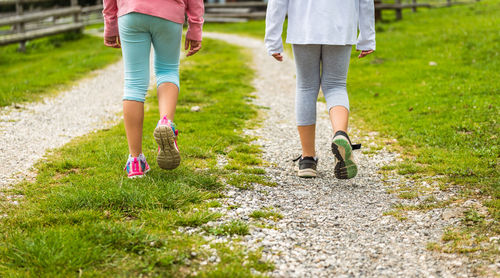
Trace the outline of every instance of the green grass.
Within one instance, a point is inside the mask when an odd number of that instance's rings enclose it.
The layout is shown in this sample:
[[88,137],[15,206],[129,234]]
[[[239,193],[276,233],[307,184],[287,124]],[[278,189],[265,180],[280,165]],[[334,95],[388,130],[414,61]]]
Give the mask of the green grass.
[[[65,277],[82,275],[88,277],[156,276],[181,277],[196,275],[203,277],[252,277],[251,268],[263,271],[271,270],[273,265],[261,260],[260,252],[248,252],[235,243],[213,245],[221,262],[204,264],[212,254],[204,246],[210,243],[198,235],[187,235],[178,231],[179,227],[199,227],[220,217],[221,213],[213,213],[209,208],[222,206],[216,199],[222,196],[222,180],[230,177],[235,171],[221,170],[216,167],[217,155],[227,155],[226,150],[234,149],[244,153],[256,153],[256,148],[240,146],[251,140],[241,134],[248,120],[256,116],[256,110],[247,100],[253,89],[250,85],[253,73],[247,64],[249,57],[237,47],[206,39],[203,51],[183,61],[181,68],[182,87],[178,105],[176,121],[180,130],[179,143],[183,161],[178,169],[171,171],[160,170],[155,163],[156,147],[152,134],[158,118],[157,99],[154,91],[147,99],[144,132],[144,151],[153,169],[142,179],[127,179],[123,167],[128,153],[123,124],[76,139],[49,155],[47,162],[37,164],[38,174],[35,182],[24,182],[7,191],[6,195],[21,195],[18,206],[10,204],[3,196],[0,203],[2,213],[9,215],[0,219],[0,277]],[[213,230],[214,234],[247,234],[249,227],[243,222],[230,222]],[[190,112],[191,105],[203,105],[201,112]]]
[[276,221],[277,221],[283,218],[282,214],[281,214],[273,209],[274,208],[264,208],[261,210],[256,210],[252,212],[249,216],[252,218],[257,219],[265,218],[266,219],[270,219]]
[[[211,32],[217,32],[232,33],[241,35],[245,35],[257,38],[264,38],[265,30],[265,20],[257,20],[255,21],[250,21],[246,23],[206,23],[204,26],[204,31]],[[284,27],[285,32],[286,34],[286,27]]]
[[[397,139],[406,158],[397,167],[397,173],[420,178],[419,174],[444,176],[443,182],[462,186],[465,198],[471,195],[489,196],[496,200],[487,203],[495,220],[490,225],[491,233],[499,234],[500,206],[498,200],[500,196],[499,162],[500,152],[499,98],[500,88],[496,82],[490,82],[499,78],[500,62],[498,50],[490,47],[500,42],[500,31],[497,27],[500,23],[500,3],[493,1],[483,1],[473,5],[427,10],[405,14],[403,22],[377,24],[377,53],[368,59],[352,62],[348,84],[353,112],[358,125],[379,131],[382,137]],[[432,66],[431,61],[438,65]]]
[[19,102],[33,101],[50,92],[56,92],[65,86],[84,76],[93,70],[101,68],[106,65],[119,59],[121,54],[120,50],[112,49],[104,46],[101,38],[73,33],[67,33],[27,42],[25,54],[17,52],[18,45],[12,45],[0,47],[0,91],[0,107]]
[[249,233],[249,228],[247,223],[237,220],[239,221],[232,221],[213,228],[208,228],[207,231],[211,234],[220,236],[221,235],[229,236],[236,235],[248,235]]

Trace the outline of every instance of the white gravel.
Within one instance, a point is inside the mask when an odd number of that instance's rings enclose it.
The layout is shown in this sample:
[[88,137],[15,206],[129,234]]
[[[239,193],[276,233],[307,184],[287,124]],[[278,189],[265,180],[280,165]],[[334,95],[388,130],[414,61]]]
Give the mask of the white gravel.
[[[335,179],[333,173],[333,157],[330,148],[332,134],[324,103],[318,103],[317,144],[319,160],[319,177],[315,179],[301,179],[296,176],[295,166],[290,160],[301,152],[294,116],[295,68],[292,59],[285,54],[285,62],[279,63],[268,56],[261,41],[234,35],[209,33],[204,36],[249,48],[253,55],[253,62],[257,75],[254,82],[257,99],[254,103],[271,108],[264,111],[263,127],[247,132],[260,137],[256,142],[264,148],[263,158],[271,164],[266,169],[268,174],[277,184],[276,188],[256,185],[254,190],[230,189],[224,206],[237,205],[237,209],[227,212],[226,208],[222,209],[227,215],[218,222],[234,219],[248,220],[250,212],[265,207],[274,207],[285,217],[272,228],[251,228],[251,235],[245,236],[242,242],[252,249],[263,247],[264,258],[275,262],[276,268],[270,275],[277,277],[468,277],[473,275],[471,264],[466,257],[453,254],[443,254],[426,251],[427,242],[439,242],[444,228],[460,221],[453,214],[443,217],[444,209],[436,209],[425,212],[412,212],[408,220],[400,221],[391,216],[383,216],[384,212],[391,210],[391,205],[403,201],[387,192],[388,186],[377,172],[383,166],[398,156],[383,149],[373,156],[364,155],[357,150],[357,157],[360,167],[359,175],[354,180],[344,181]],[[377,133],[363,134],[351,129],[353,141],[371,141]],[[398,176],[390,178],[389,183],[404,183],[404,179]],[[214,241],[227,241],[224,237],[216,237]],[[441,198],[450,198],[444,194]]]
[[62,146],[74,138],[102,128],[107,128],[117,123],[122,108],[123,82],[123,67],[121,61],[91,73],[87,77],[78,81],[70,88],[54,96],[45,97],[42,101],[33,103],[17,104],[0,109],[0,130],[1,134],[0,147],[0,159],[2,163],[0,170],[0,188],[1,188],[35,174],[31,169],[34,164],[43,157],[47,150]]
[[[121,119],[123,90],[123,64],[121,60],[102,69],[89,73],[87,77],[77,81],[70,88],[55,95],[46,97],[42,101],[31,103],[15,104],[0,109],[0,158],[3,164],[0,168],[0,188],[19,181],[36,175],[32,168],[35,163],[42,158],[48,150],[60,147],[75,138],[100,129],[108,128],[114,125]],[[103,38],[102,30],[94,29],[86,31],[86,33]],[[155,85],[155,76],[151,73],[149,90]],[[154,73],[153,62],[153,49],[150,58],[150,72]],[[181,54],[181,59],[185,57]]]
[[0,170],[0,187],[10,184],[30,174],[30,169],[36,161],[43,157],[48,149],[60,147],[74,138],[85,134],[97,129],[108,127],[114,123],[119,117],[118,113],[121,109],[121,102],[123,78],[122,62],[118,62],[103,69],[95,71],[88,77],[81,80],[69,89],[54,96],[50,96],[39,102],[14,105],[0,109],[0,130],[1,134],[0,149],[0,159],[2,163]]

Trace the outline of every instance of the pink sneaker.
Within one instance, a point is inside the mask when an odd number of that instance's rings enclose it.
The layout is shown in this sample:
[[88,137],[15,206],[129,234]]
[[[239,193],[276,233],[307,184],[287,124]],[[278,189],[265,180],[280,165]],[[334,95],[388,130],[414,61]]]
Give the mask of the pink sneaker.
[[147,173],[150,169],[145,157],[143,154],[140,154],[139,157],[132,157],[130,154],[128,160],[124,169],[127,173],[129,178],[136,178],[143,177],[145,173]]
[[178,167],[180,163],[181,159],[177,143],[177,139],[178,131],[174,123],[165,116],[158,122],[157,126],[154,131],[154,137],[159,146],[158,151],[157,162],[160,168],[168,170],[169,169],[174,169]]

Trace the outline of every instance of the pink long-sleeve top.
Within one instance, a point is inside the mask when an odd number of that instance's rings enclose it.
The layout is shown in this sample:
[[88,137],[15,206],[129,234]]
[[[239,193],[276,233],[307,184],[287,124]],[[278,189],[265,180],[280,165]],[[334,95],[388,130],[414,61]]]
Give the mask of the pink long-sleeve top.
[[103,3],[104,6],[103,13],[105,25],[104,36],[109,37],[118,35],[118,17],[132,12],[136,12],[162,18],[178,23],[183,24],[185,19],[185,15],[187,15],[188,23],[188,28],[186,38],[198,41],[202,41],[202,31],[204,8],[203,0],[104,0]]

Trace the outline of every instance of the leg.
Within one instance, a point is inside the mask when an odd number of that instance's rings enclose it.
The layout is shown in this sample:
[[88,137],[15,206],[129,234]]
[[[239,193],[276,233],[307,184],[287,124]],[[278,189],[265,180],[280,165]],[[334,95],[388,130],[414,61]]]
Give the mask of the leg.
[[322,89],[325,96],[334,135],[338,130],[347,132],[349,111],[349,103],[346,85],[347,74],[348,70],[351,50],[351,46],[344,46],[324,45],[322,53],[322,62],[323,64],[321,82]]
[[176,105],[179,92],[179,63],[182,32],[182,25],[174,22],[158,18],[153,18],[151,27],[152,39],[155,55],[155,70],[157,81],[157,90],[160,115],[161,119],[165,116],[169,119],[173,121],[175,116]]
[[181,158],[177,142],[177,131],[173,123],[179,90],[179,65],[180,51],[182,32],[182,25],[171,21],[150,16],[150,27],[155,55],[155,70],[157,82],[157,89],[160,113],[161,119],[154,132],[155,139],[159,146],[159,150],[157,158],[157,162],[160,168],[168,170],[177,168],[181,162]]
[[130,13],[119,18],[119,29],[122,47],[125,80],[123,104],[124,114],[124,121],[130,153],[133,157],[139,156],[142,152],[142,133],[144,113],[144,102],[149,83],[149,56],[151,44],[150,34],[141,27],[141,15],[136,13]]
[[166,117],[172,121],[174,121],[175,113],[179,90],[177,86],[171,83],[163,83],[158,86],[157,90],[160,118]]
[[347,132],[348,124],[349,111],[346,107],[339,105],[332,107],[329,111],[329,115],[332,127],[334,134],[338,131],[342,131]]
[[302,126],[298,126],[298,130],[300,138],[302,150],[302,157],[314,157],[316,156],[315,151],[315,129],[316,125],[314,124],[312,125]]
[[321,45],[293,45],[293,50],[296,64],[297,72],[296,110],[296,115],[298,130],[300,136],[302,148],[302,157],[315,157],[315,134],[316,112],[316,105],[320,84],[320,69]]
[[142,134],[143,130],[144,108],[144,104],[141,102],[123,100],[123,110],[124,122],[128,144],[129,146],[129,152],[132,157],[138,157],[142,152]]
[[323,46],[323,59],[322,86],[329,110],[330,118],[334,132],[334,136],[332,144],[332,151],[335,156],[335,163],[334,174],[339,179],[349,179],[357,176],[357,166],[354,160],[353,151],[350,140],[346,132],[348,127],[349,103],[346,87],[346,82],[349,63],[352,46],[331,46]]

